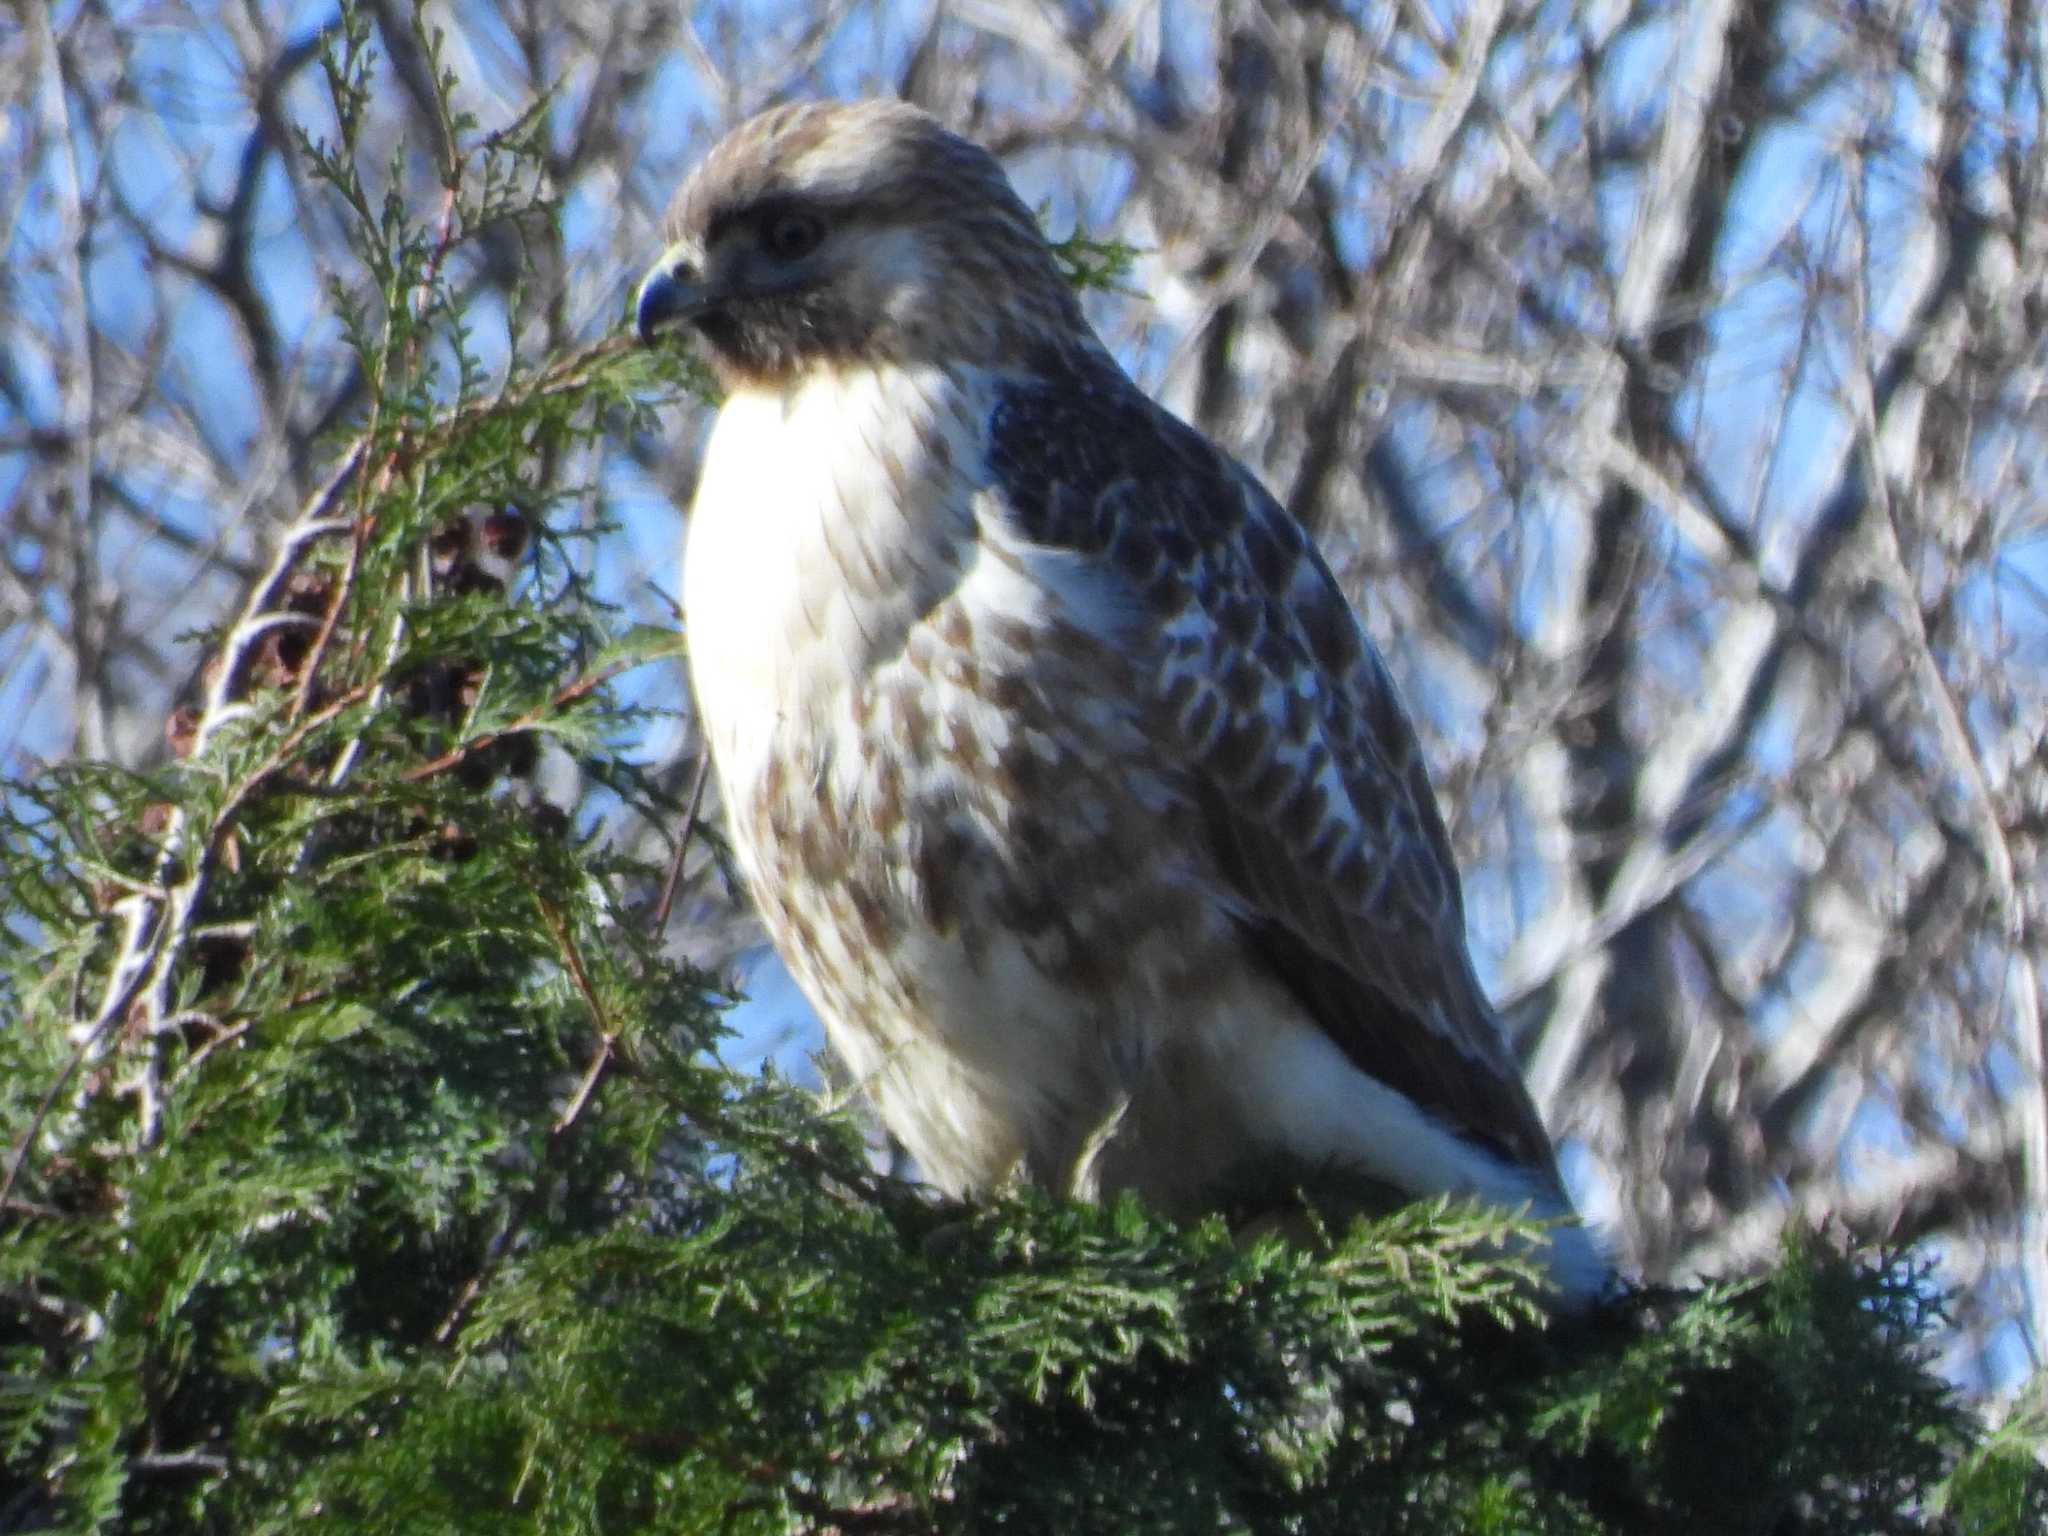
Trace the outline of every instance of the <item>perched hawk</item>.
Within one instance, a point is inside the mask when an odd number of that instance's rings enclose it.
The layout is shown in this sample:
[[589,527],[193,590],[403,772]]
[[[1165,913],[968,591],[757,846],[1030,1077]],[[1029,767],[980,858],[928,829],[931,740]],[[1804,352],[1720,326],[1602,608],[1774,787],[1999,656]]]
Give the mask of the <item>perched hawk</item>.
[[[929,1179],[956,1195],[988,1190],[1016,1171],[1082,1197],[1130,1187],[1168,1211],[1193,1212],[1258,1165],[1339,1169],[1405,1193],[1459,1192],[1552,1216],[1570,1215],[1548,1138],[1468,959],[1458,877],[1411,728],[1386,671],[1307,536],[1243,466],[1142,395],[1093,334],[1032,216],[989,154],[903,103],[785,105],[748,121],[718,145],[680,191],[636,314],[645,341],[693,328],[725,389],[691,512],[683,592],[693,680],[743,872],[770,932],[846,1063]],[[1544,1252],[1567,1302],[1595,1294],[1608,1271],[1584,1228],[1565,1225]]]

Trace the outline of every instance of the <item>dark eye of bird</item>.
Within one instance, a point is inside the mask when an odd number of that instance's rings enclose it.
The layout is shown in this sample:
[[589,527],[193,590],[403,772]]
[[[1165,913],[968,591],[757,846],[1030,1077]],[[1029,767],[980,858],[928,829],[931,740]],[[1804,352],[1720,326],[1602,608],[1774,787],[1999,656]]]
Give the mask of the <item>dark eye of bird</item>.
[[769,254],[780,260],[793,261],[810,254],[821,243],[825,233],[824,221],[814,213],[801,209],[785,209],[774,214],[767,220],[762,230],[762,244]]

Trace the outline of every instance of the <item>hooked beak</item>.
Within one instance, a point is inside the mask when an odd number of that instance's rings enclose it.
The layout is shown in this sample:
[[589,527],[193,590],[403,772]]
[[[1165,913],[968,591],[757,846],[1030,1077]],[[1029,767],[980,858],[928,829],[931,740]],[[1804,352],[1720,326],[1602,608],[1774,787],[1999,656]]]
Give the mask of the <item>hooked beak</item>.
[[641,283],[636,304],[636,330],[642,345],[651,345],[659,335],[689,321],[709,308],[717,295],[712,287],[689,261],[673,250],[666,252]]

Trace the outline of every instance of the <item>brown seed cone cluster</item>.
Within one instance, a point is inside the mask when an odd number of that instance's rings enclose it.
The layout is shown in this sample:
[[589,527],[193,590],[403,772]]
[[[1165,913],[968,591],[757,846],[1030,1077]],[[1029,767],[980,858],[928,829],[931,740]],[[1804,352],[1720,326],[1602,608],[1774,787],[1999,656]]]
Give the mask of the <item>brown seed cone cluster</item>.
[[[451,600],[473,595],[502,597],[529,545],[532,531],[524,513],[509,507],[490,512],[471,512],[439,528],[428,542],[429,564],[437,597]],[[407,711],[413,718],[438,721],[458,730],[472,716],[486,682],[486,668],[479,658],[463,658],[429,665],[401,680]],[[520,731],[479,743],[453,757],[447,769],[464,789],[481,794],[502,780],[531,780],[539,759],[537,737]],[[423,819],[408,830],[412,837],[430,836],[436,857],[460,862],[475,854],[477,839],[453,819],[429,830]]]
[[[427,544],[435,599],[452,599],[474,594],[502,597],[529,544],[531,529],[525,515],[514,507],[491,512],[465,514],[433,532]],[[321,569],[300,569],[289,574],[276,605],[264,617],[262,635],[242,662],[243,674],[229,690],[230,699],[239,700],[264,689],[299,688],[335,596],[335,574]],[[417,718],[434,718],[458,725],[477,702],[484,672],[480,660],[440,664],[405,680],[403,687],[410,712]],[[187,702],[174,708],[166,722],[166,741],[173,757],[188,757],[196,746],[201,717],[198,707]],[[486,784],[503,773],[524,778],[532,769],[531,743],[526,754],[514,753],[481,781]],[[203,670],[202,679],[210,685],[223,661],[216,656]],[[317,677],[308,697],[316,704],[324,699]]]
[[[471,595],[502,596],[530,541],[530,527],[523,513],[512,507],[491,512],[465,515],[435,531],[428,546],[436,596],[458,598]],[[457,728],[473,714],[486,679],[482,661],[464,659],[432,665],[404,679],[408,711],[415,718],[439,720]],[[494,739],[459,756],[449,769],[466,789],[481,791],[503,778],[530,780],[538,761],[538,741],[529,733],[522,732]],[[473,849],[473,841],[457,839],[458,848]]]

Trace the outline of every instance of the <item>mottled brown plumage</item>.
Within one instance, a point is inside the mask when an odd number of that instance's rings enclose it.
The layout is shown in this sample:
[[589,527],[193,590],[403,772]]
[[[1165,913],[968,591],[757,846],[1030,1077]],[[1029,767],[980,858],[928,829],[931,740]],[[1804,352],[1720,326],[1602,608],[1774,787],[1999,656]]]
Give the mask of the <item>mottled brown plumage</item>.
[[[711,153],[677,198],[666,252],[641,290],[642,335],[692,327],[728,391],[705,456],[684,575],[695,688],[749,885],[772,935],[850,1068],[934,1183],[963,1194],[1019,1171],[1082,1196],[1130,1186],[1175,1211],[1199,1211],[1250,1167],[1333,1165],[1415,1195],[1447,1190],[1568,1215],[1550,1144],[1466,956],[1459,883],[1414,737],[1387,674],[1308,539],[1244,468],[1140,394],[1091,334],[1038,229],[991,157],[910,107],[868,103],[785,107],[745,123]],[[1568,1297],[1596,1292],[1606,1268],[1582,1229],[1564,1228],[1546,1253]]]

